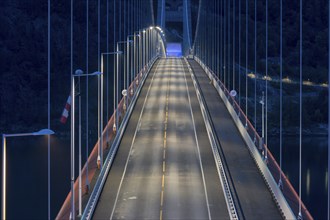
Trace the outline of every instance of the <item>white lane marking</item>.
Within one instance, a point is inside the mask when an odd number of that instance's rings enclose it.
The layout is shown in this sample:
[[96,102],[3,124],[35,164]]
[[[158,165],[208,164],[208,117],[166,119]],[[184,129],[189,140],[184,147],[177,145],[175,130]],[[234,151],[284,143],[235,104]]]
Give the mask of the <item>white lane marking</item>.
[[137,130],[138,130],[139,133],[141,127],[142,121],[139,121]]
[[[117,203],[119,195],[123,181],[123,180],[125,176],[128,164],[131,154],[132,149],[134,144],[138,129],[138,126],[137,126],[133,137],[130,149],[126,162],[122,177],[120,182],[118,191],[117,192],[115,202],[111,213],[110,220],[113,218],[114,213]],[[139,122],[140,124],[144,110],[147,99],[149,95],[149,92],[153,82],[154,78],[155,74],[156,75],[159,65],[160,61],[161,63],[162,61],[161,59],[157,64],[157,66],[153,76],[147,92],[142,108],[139,118],[138,124]]]
[[188,94],[188,98],[190,110],[192,120],[194,131],[195,138],[198,154],[200,166],[202,177],[204,189],[205,197],[206,202],[207,206],[209,220],[213,219],[211,217],[210,207],[208,199],[208,195],[206,187],[205,178],[204,174],[202,161],[201,159],[199,143],[198,141],[196,129],[194,117],[191,105],[191,102],[188,87],[186,77],[186,73],[181,59],[181,65],[183,69],[185,81],[187,94]]

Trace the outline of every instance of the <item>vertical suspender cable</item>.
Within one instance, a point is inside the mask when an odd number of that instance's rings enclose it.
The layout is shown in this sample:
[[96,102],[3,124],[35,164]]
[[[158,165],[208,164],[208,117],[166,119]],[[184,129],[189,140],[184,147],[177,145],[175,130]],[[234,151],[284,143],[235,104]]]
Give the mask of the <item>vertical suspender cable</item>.
[[[48,73],[48,104],[47,102],[48,108],[48,129],[50,129],[50,103],[51,99],[50,94],[50,86],[51,68],[51,58],[50,51],[51,53],[50,41],[51,35],[50,37],[51,19],[50,21],[51,11],[50,9],[51,7],[50,3],[51,4],[50,0],[48,0],[48,55],[47,53],[48,59],[48,67],[47,65]],[[48,189],[48,220],[52,219],[51,218],[50,201],[51,201],[50,194],[50,159],[51,161],[50,154],[50,135],[47,136],[48,146]]]
[[121,41],[122,40],[121,36],[122,37],[121,33],[122,35],[122,12],[121,3],[122,1],[120,0],[119,3],[119,30],[118,28],[119,33],[119,37],[118,41]]
[[[74,170],[74,137],[73,133],[74,127],[73,119],[74,115],[74,110],[71,104],[71,111],[72,109],[71,116],[71,219],[75,220],[75,204],[74,197],[75,199],[74,190],[74,177],[75,179]],[[71,13],[70,20],[70,27],[71,25],[70,32],[70,65],[71,81],[71,85],[73,85],[73,76],[72,78],[73,72],[73,0],[71,0],[70,9],[70,15]],[[73,93],[74,95],[74,91],[72,91],[71,98],[71,102],[73,105],[74,98]]]
[[214,4],[214,13],[213,17],[214,15],[213,24],[214,22],[213,27],[213,35],[214,43],[212,47],[214,55],[213,53],[213,67],[214,73],[218,72],[216,70],[217,54],[216,47],[218,42],[217,41],[216,25],[217,13],[216,9],[217,5],[217,1],[215,1]]
[[328,2],[328,42],[328,82],[328,200],[327,209],[328,213],[327,214],[328,218],[326,219],[330,220],[330,183],[329,179],[330,163],[330,0]]
[[221,0],[220,7],[220,46],[219,50],[220,54],[220,69],[219,67],[220,80],[223,81],[223,8],[222,10],[223,6],[223,2],[225,1]]
[[[106,66],[107,64],[106,73],[107,73],[106,76],[106,94],[107,92],[106,99],[107,104],[106,111],[106,119],[108,122],[109,118],[109,77],[109,56],[106,56]],[[106,41],[106,52],[109,52],[109,0],[107,0],[106,5]],[[106,129],[106,139],[108,142],[109,133],[108,129]]]
[[216,28],[215,35],[215,39],[216,43],[215,48],[216,57],[215,62],[216,74],[219,80],[220,76],[220,67],[219,69],[220,62],[217,60],[221,59],[220,56],[219,47],[220,49],[220,42],[219,35],[220,29],[219,31],[220,26],[219,21],[221,15],[219,11],[219,9],[220,1],[216,1],[215,10],[215,30]]
[[302,4],[302,0],[300,0],[300,40],[299,44],[300,52],[299,60],[300,64],[300,87],[299,106],[299,130],[299,198],[300,196],[299,203],[299,207],[298,220],[299,218],[301,219],[302,218],[301,213],[301,174],[301,163],[302,157],[301,159],[302,151],[302,52],[303,54],[302,47]]
[[[255,80],[254,97],[254,127],[256,131],[257,129],[257,93],[256,95],[257,91],[257,0],[255,0],[254,3],[255,3],[254,6],[255,13],[254,22],[254,58],[254,67],[255,77],[254,82]],[[255,142],[256,140],[256,136],[255,134],[254,141]]]
[[268,113],[267,115],[268,107],[268,0],[266,0],[266,71],[266,77],[265,82],[266,86],[265,88],[266,92],[265,103],[265,139],[265,143],[266,147],[265,152],[265,160],[267,160],[267,153],[268,135],[267,129],[268,119]]
[[[119,101],[119,83],[118,83],[120,78],[119,77],[118,72],[120,71],[119,58],[119,54],[116,55],[117,59],[116,74],[116,113],[117,111],[116,118],[117,128],[119,128],[119,111],[118,107]],[[119,15],[118,13],[119,19],[118,34],[119,32],[118,41],[120,41],[121,41],[121,0],[120,0],[118,5],[119,9],[118,7]],[[118,47],[118,42],[117,43],[117,50],[119,50]]]
[[[113,127],[113,131],[116,131],[116,125],[117,121],[116,118],[117,114],[116,109],[116,83],[115,85],[116,79],[116,56],[118,56],[118,54],[114,56],[113,57],[113,67],[114,65],[113,74],[113,110],[114,120]],[[114,0],[113,3],[113,30],[113,49],[116,50],[116,10],[116,0]]]
[[[202,25],[203,28],[201,44],[202,46],[202,58],[205,64],[206,61],[205,56],[205,28],[206,30],[205,23],[205,16],[202,16],[203,20],[202,19],[203,23],[203,27]],[[206,14],[206,6],[204,9],[204,13]]]
[[[126,62],[127,60],[126,68],[127,72],[126,70],[127,79],[126,82],[126,86],[127,92],[129,92],[128,85],[129,87],[131,77],[130,64],[132,59],[130,59],[131,50],[130,43],[127,43],[127,57]],[[127,25],[127,40],[129,40],[128,38],[129,38],[128,36],[131,35],[131,31],[130,28],[131,28],[130,24],[131,20],[130,15],[130,2],[129,0],[126,4],[126,13],[127,19],[126,21]],[[126,100],[126,104],[128,104],[128,97]],[[133,46],[133,43],[132,44]]]
[[130,35],[131,33],[131,20],[132,20],[130,16],[131,16],[130,11],[130,1],[128,0],[127,5],[127,13],[126,11],[127,17],[127,35]]
[[228,0],[224,0],[224,9],[223,7],[224,13],[224,31],[223,36],[224,34],[223,38],[224,36],[224,57],[223,55],[224,61],[224,84],[226,87],[226,77],[227,79],[226,74],[226,49],[227,45],[226,38],[226,18],[227,14],[226,13],[226,1]]
[[[206,57],[206,65],[209,66],[209,47],[208,49],[209,43],[208,45],[209,39],[209,26],[206,26],[206,25],[208,22],[208,15],[207,18],[206,16],[204,20],[205,24],[205,30],[206,28],[205,35],[205,41],[204,39],[205,44],[204,42],[205,48],[204,46]],[[206,8],[206,14],[209,14],[209,10],[208,12],[209,7],[207,5]]]
[[[203,18],[203,30],[204,28],[203,34],[203,38],[202,42],[203,48],[203,60],[205,64],[207,60],[206,57],[207,53],[206,55],[206,48],[205,50],[206,46],[206,25],[205,27],[206,23],[206,21],[205,23],[206,19],[204,15]],[[207,14],[207,9],[205,6],[205,14]]]
[[[100,122],[101,121],[101,117],[100,112],[101,112],[100,101],[101,103],[100,96],[100,80],[98,80],[98,116],[98,138],[99,142],[98,153],[98,160],[100,159],[101,161],[101,148],[102,146],[100,145],[101,137],[101,126],[102,126]],[[98,45],[97,47],[98,67],[98,71],[100,71],[100,0],[98,0],[98,29],[97,27],[98,31],[97,44]]]
[[[206,66],[209,67],[210,67],[210,62],[209,64],[210,58],[210,49],[209,51],[210,39],[209,37],[210,33],[210,25],[206,26],[207,23],[208,25],[209,20],[209,16],[207,16],[204,21],[205,23],[205,30],[206,28],[205,35],[205,46],[206,62]],[[207,5],[206,8],[206,14],[210,15],[209,7]]]
[[245,114],[246,116],[245,127],[247,127],[248,113],[248,0],[246,0],[246,43],[245,41],[246,45],[246,60],[245,77],[245,89],[246,89],[245,93],[246,97],[245,106]]
[[[197,21],[197,22],[194,39],[194,49],[198,51],[200,50],[197,48],[195,48],[195,46],[197,42],[198,40],[199,42],[199,37],[200,33],[199,29],[200,27],[199,22],[200,24],[200,18],[201,8],[202,0],[199,0],[198,14]],[[197,55],[200,56],[200,54]],[[199,46],[199,43],[198,44]]]
[[126,1],[122,1],[124,2],[124,6],[122,7],[124,7],[123,14],[124,19],[123,24],[124,28],[123,26],[124,29],[124,33],[123,38],[124,40],[125,38],[128,34],[127,35],[126,24]]
[[214,1],[213,8],[213,27],[212,25],[213,29],[213,43],[212,47],[213,53],[213,71],[214,73],[218,72],[216,70],[216,60],[217,56],[216,47],[217,43],[216,38],[217,34],[216,36],[216,20],[217,14],[216,9],[217,3],[218,2]]
[[239,0],[239,38],[238,42],[239,46],[238,65],[238,73],[239,81],[238,79],[239,87],[238,97],[239,101],[239,106],[241,106],[241,1],[243,0]]
[[220,1],[216,1],[216,5],[215,14],[216,14],[215,23],[216,31],[215,36],[216,44],[215,48],[216,54],[216,59],[215,63],[216,67],[216,74],[219,80],[220,76],[219,75],[220,73],[220,67],[219,69],[220,62],[218,61],[220,57],[219,49],[220,45],[219,34],[220,30],[218,29],[220,28],[219,21],[219,17],[222,15],[219,13],[219,9]]
[[[123,65],[124,73],[123,71],[124,75],[124,82],[123,80],[124,84],[123,89],[127,89],[126,86],[126,80],[129,80],[127,79],[126,78],[126,70],[127,72],[126,65],[126,58],[128,51],[126,50],[125,52],[125,43],[123,46],[123,53],[124,51],[122,58],[123,58],[123,62],[124,66]],[[124,2],[123,7],[123,26],[124,32],[123,37],[124,41],[127,36],[126,29],[126,14],[125,16],[126,8],[126,1],[122,1]],[[127,100],[124,100],[124,104],[126,101]],[[128,44],[127,42],[126,44]]]
[[235,14],[236,16],[235,10],[236,0],[233,0],[233,61],[232,65],[233,71],[233,90],[235,90],[235,72],[236,74],[235,67],[235,44],[236,46],[235,38],[236,32],[235,34],[236,29],[235,26],[236,22],[235,24],[236,17]]
[[[86,184],[86,191],[90,190],[89,189],[88,169],[89,145],[89,118],[88,120],[89,114],[89,103],[88,105],[89,99],[89,80],[88,82],[89,77],[87,75],[86,78]],[[86,0],[86,73],[90,72],[89,71],[89,27],[89,0]]]
[[283,4],[282,0],[280,0],[280,165],[279,182],[278,184],[281,189],[282,187],[282,177],[281,173],[282,167],[282,123],[283,99],[283,89],[282,85],[283,75],[283,59],[282,61],[283,55],[283,39],[282,41],[283,33]]
[[228,60],[227,58],[228,62],[226,63],[228,63],[227,67],[228,71],[227,69],[228,75],[228,85],[227,87],[230,92],[231,77],[230,76],[230,53],[231,49],[230,48],[231,44],[230,39],[231,41],[230,34],[230,29],[231,31],[230,26],[231,22],[230,11],[230,0],[228,0],[228,28],[227,33],[228,31],[228,51],[227,49],[228,56]]

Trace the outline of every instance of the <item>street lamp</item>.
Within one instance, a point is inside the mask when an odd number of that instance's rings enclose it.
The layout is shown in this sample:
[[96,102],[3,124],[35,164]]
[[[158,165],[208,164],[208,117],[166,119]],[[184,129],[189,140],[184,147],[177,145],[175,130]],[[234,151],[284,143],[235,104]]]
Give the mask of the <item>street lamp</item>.
[[[143,66],[144,68],[145,63],[144,59],[145,51],[145,40],[144,36],[146,32],[146,31],[147,30],[143,29],[139,31],[139,35],[141,36],[139,39],[139,66],[138,71],[142,70]],[[142,45],[143,43],[143,47]]]
[[[117,52],[119,49],[119,45],[122,44],[126,44],[127,49],[129,47],[129,43],[130,43],[134,42],[132,40],[128,40],[126,41],[121,41],[117,42]],[[126,62],[124,58],[124,88],[126,85],[126,71],[129,71],[127,70],[126,69]],[[126,96],[124,96],[124,100],[123,109],[125,112],[126,108]],[[119,102],[118,95],[117,97],[117,109],[118,111],[118,106]],[[118,67],[117,69],[117,83],[118,81]],[[126,57],[128,56],[126,52]],[[118,94],[118,89],[117,91],[117,96]]]
[[[31,136],[50,135],[54,134],[54,131],[53,131],[49,129],[43,129],[37,132],[28,133],[8,134],[3,134],[2,137],[2,156],[3,160],[2,169],[2,207],[1,205],[2,213],[2,219],[5,220],[6,218],[6,138],[9,137],[14,137]],[[48,153],[50,153],[49,150]]]
[[[133,37],[133,53],[134,53],[131,60],[129,59],[130,53],[129,43],[128,45],[127,43],[127,61],[126,65],[127,71],[127,81],[126,86],[128,90],[129,84],[129,79],[128,81],[129,77],[131,82],[133,81],[133,76],[132,78],[134,66],[132,69],[132,67],[135,61],[135,42],[136,44],[135,37],[136,37],[135,33],[132,35],[128,35],[127,38],[127,42],[131,41],[129,39]],[[132,97],[133,93],[133,86],[130,91],[130,94]],[[129,74],[130,73],[132,74]]]
[[[101,97],[101,113],[100,111],[101,118],[100,129],[99,127],[100,132],[99,141],[98,158],[97,160],[98,168],[101,168],[103,165],[103,88],[102,86]],[[117,55],[122,53],[122,51],[117,51],[115,52],[107,52],[101,53],[101,72],[104,73],[104,56]],[[115,73],[114,75],[114,87],[113,85],[114,91],[114,107],[115,105],[115,82]],[[116,132],[116,125],[114,122],[113,127],[113,131]],[[115,106],[114,108],[114,115],[115,113]],[[108,131],[107,134],[108,136]],[[118,58],[117,61],[118,62]],[[118,63],[117,64],[118,67]],[[107,101],[108,103],[108,100]]]
[[[117,55],[116,57],[117,63],[117,86],[116,86],[115,79],[115,73],[114,76],[114,84],[113,89],[114,87],[114,94],[113,92],[114,98],[114,117],[113,132],[116,132],[116,127],[117,129],[116,122],[116,115],[117,115],[115,107],[116,103],[116,88],[117,88],[118,91],[118,68],[119,62],[118,55],[119,55],[123,53],[123,52],[118,50],[118,45],[117,47],[117,51],[113,52],[109,52],[101,53],[101,71],[103,74],[104,66],[104,56],[107,55]],[[102,154],[102,148],[99,148],[99,155],[100,153],[101,152]],[[99,156],[99,159],[103,161],[103,158],[100,157],[100,155]],[[101,137],[100,141],[101,143],[101,140],[103,144],[103,141]],[[103,117],[102,118],[102,125],[103,123]],[[102,101],[103,103],[103,99],[102,97]],[[103,112],[102,115],[103,116]],[[102,93],[103,95],[103,92]],[[103,104],[102,105],[103,107]],[[118,105],[117,106],[118,108]]]
[[[71,219],[75,219],[75,214],[74,193],[74,177],[75,179],[74,172],[74,156],[75,136],[74,132],[75,128],[75,77],[93,76],[97,75],[98,76],[102,76],[102,72],[95,72],[88,74],[83,74],[82,70],[79,69],[75,71],[75,74],[71,74],[71,84],[72,82],[71,89]],[[79,207],[81,213],[81,199],[79,196]],[[80,174],[79,181],[81,185],[81,173]],[[79,153],[80,153],[79,157],[81,157],[81,149],[79,149]],[[79,195],[81,195],[81,186],[79,190]],[[79,168],[79,172],[81,172],[81,168],[80,166]],[[78,159],[81,160],[81,158]]]
[[[139,39],[139,44],[138,42],[139,48],[139,52],[140,50],[140,40],[141,36],[139,31],[135,32],[134,33],[134,38],[133,43],[134,41],[134,47],[133,51],[134,55],[134,61],[133,66],[134,66],[133,70],[134,68],[134,73],[132,77],[132,81],[133,81],[135,76],[136,76],[136,71],[139,70],[139,60],[140,54],[137,53],[137,49],[136,46],[137,42],[136,37],[140,38]],[[133,86],[134,87],[138,85],[138,77],[135,85],[134,83]],[[131,90],[131,95],[133,95],[133,87]]]
[[262,93],[262,100],[259,102],[262,106],[262,137],[260,142],[259,143],[259,149],[264,151],[264,158],[266,162],[267,160],[267,149],[264,149],[264,142],[265,132],[265,128],[264,123],[265,125],[264,119],[265,103],[264,90]]

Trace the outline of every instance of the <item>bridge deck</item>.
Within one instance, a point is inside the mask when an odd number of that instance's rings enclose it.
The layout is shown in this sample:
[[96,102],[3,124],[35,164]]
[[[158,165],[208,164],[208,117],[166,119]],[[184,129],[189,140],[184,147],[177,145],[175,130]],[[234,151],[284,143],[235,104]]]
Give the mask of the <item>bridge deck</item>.
[[154,66],[146,81],[129,122],[118,152],[108,176],[93,217],[95,219],[211,219],[225,219],[229,218],[226,204],[217,172],[211,148],[192,81],[185,63],[182,59],[160,59]]
[[209,80],[204,71],[197,62],[193,60],[188,60],[199,83],[209,111],[221,148],[225,156],[225,161],[223,161],[228,166],[234,186],[236,190],[239,202],[245,219],[281,219],[280,213],[273,200],[271,195],[254,162],[245,144],[245,143],[218,93]]

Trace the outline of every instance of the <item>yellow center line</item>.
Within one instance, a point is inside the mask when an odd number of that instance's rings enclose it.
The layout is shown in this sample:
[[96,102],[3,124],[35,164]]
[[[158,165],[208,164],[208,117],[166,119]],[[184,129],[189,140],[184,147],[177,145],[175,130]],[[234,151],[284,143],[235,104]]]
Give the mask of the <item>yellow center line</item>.
[[168,80],[166,99],[165,118],[164,126],[163,149],[163,160],[162,169],[163,167],[162,174],[162,185],[160,207],[160,220],[164,219],[163,218],[163,207],[164,199],[165,181],[166,163],[166,155],[167,137],[168,118],[169,113],[168,115],[169,106],[168,108],[169,98],[169,93],[168,95],[169,89],[169,82]]
[[162,175],[162,188],[164,188],[165,176],[166,175]]
[[[162,191],[161,194],[161,208],[163,206],[163,197],[164,191]],[[162,210],[163,209],[161,209],[161,210]]]

